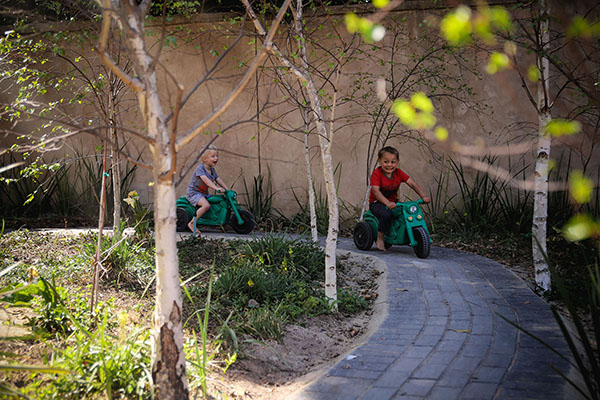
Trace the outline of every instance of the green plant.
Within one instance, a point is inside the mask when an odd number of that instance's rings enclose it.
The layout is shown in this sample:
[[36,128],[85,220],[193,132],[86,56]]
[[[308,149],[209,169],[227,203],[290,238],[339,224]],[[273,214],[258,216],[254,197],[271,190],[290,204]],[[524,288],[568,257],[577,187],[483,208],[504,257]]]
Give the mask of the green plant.
[[43,334],[57,334],[66,336],[74,332],[76,325],[80,324],[84,325],[92,323],[86,299],[82,294],[76,291],[70,291],[56,284],[53,275],[50,281],[40,276],[36,283],[28,284],[20,284],[13,287],[8,287],[3,290],[10,290],[10,294],[3,297],[3,301],[14,306],[29,307],[33,310],[34,316],[30,317],[28,324],[33,328]]
[[280,341],[284,334],[285,330],[285,326],[288,321],[286,314],[284,313],[280,304],[276,306],[267,306],[248,309],[244,316],[244,322],[240,323],[240,328],[242,331],[262,340],[272,339]]
[[[98,213],[97,209],[102,175],[102,160],[98,154],[90,155],[85,155],[82,150],[75,150],[75,157],[46,162],[41,159],[31,162],[21,169],[15,168],[5,171],[0,179],[0,194],[4,200],[0,206],[0,214],[9,217],[26,217],[31,218],[51,215],[63,217],[88,217]],[[128,192],[135,175],[136,166],[126,162],[124,172],[121,177],[121,197]],[[2,163],[12,164],[18,161],[12,153],[2,156]],[[112,180],[108,180],[107,189],[107,198],[111,198],[113,194]],[[113,205],[109,200],[107,204],[107,213],[111,214]]]
[[[317,230],[319,234],[323,235],[327,234],[329,222],[329,217],[328,202],[326,194],[324,194],[321,187],[317,189],[313,189],[315,193],[315,212],[317,220]],[[306,203],[301,201],[292,187],[292,193],[299,209],[299,211],[292,217],[291,222],[295,229],[301,232],[310,232],[310,210],[307,198]]]
[[38,374],[33,374],[31,378],[32,383],[23,390],[28,394],[35,394],[37,398],[53,398],[68,399],[95,398],[101,393],[111,399],[153,399],[152,381],[150,367],[150,359],[149,328],[139,328],[129,333],[126,332],[127,314],[120,316],[122,335],[114,336],[110,332],[113,317],[106,307],[98,317],[99,322],[95,330],[89,330],[80,325],[73,335],[68,339],[66,348],[55,350],[51,362],[53,366],[60,367],[71,372],[50,381],[38,379]]
[[449,170],[441,170],[438,176],[434,178],[436,184],[435,187],[435,192],[430,188],[432,202],[428,207],[432,231],[435,232],[438,223],[443,224],[449,212],[449,207],[452,203],[452,201],[456,194],[449,196],[448,186],[450,181],[449,176]]
[[304,283],[299,283],[294,291],[286,294],[283,304],[283,311],[293,320],[301,316],[305,316],[312,317],[329,313],[332,309],[335,303],[330,303],[328,299],[324,296],[323,290],[317,290]]
[[[564,225],[573,215],[575,211],[571,199],[567,190],[556,190],[548,192],[548,227],[558,227]],[[556,163],[556,167],[551,170],[549,174],[549,180],[562,184],[567,187],[568,178],[571,171],[571,151],[569,151],[565,166],[564,153],[561,153],[559,158]]]
[[[475,230],[490,229],[490,227],[495,226],[499,220],[500,212],[496,206],[499,195],[498,180],[489,175],[488,173],[477,170],[471,180],[461,164],[450,159],[450,166],[459,186],[461,205],[461,209],[454,209],[455,214],[455,218],[465,230]],[[481,161],[493,166],[497,159],[486,155]]]
[[[497,201],[497,207],[499,208],[502,218],[499,225],[503,225],[511,232],[527,233],[531,231],[531,227],[533,216],[533,192],[517,188],[508,182],[504,182],[497,187],[498,194]],[[509,156],[508,163],[512,180],[519,180],[526,181],[529,165],[525,165],[514,174],[510,169],[513,165]]]
[[[186,342],[186,347],[193,350],[192,352],[185,351],[186,354],[194,354],[193,358],[188,355],[187,362],[192,368],[188,373],[198,378],[204,399],[207,398],[208,391],[206,381],[209,364],[214,363],[216,355],[219,353],[221,346],[220,334],[215,337],[212,342],[214,347],[211,352],[209,348],[208,338],[209,320],[212,292],[213,270],[212,267],[208,281],[208,287],[203,309],[198,309],[194,314],[197,318],[200,331],[200,341],[198,338],[194,329],[192,331],[192,339]],[[223,361],[224,365],[223,370],[225,371],[230,365],[236,361],[237,357],[236,353],[230,355]],[[221,332],[226,331],[235,337],[235,333],[228,327],[228,323],[231,316],[230,314],[222,326]],[[189,301],[195,306],[194,298],[191,295],[185,284],[182,287]]]
[[347,290],[342,288],[343,289],[338,289],[337,296],[339,311],[344,313],[353,314],[363,310],[368,307],[368,303],[363,297],[351,290]]
[[243,178],[244,190],[245,188],[246,205],[250,211],[254,216],[256,222],[260,224],[265,222],[270,219],[276,210],[273,206],[273,198],[274,194],[272,188],[270,177],[265,178],[260,174],[253,178],[254,182],[250,191],[248,187],[245,178]]
[[[101,244],[101,251],[102,277],[114,283],[119,287],[124,286],[138,288],[144,287],[153,278],[154,272],[154,251],[143,241],[137,242],[125,236],[117,235],[111,236],[103,236]],[[92,234],[92,240],[87,240],[83,246],[84,252],[88,259],[93,259],[96,251],[97,234]]]
[[[334,174],[336,181],[336,195],[338,195],[339,223],[340,230],[352,229],[358,219],[359,208],[348,203],[339,197],[339,188],[341,180],[342,164],[338,163],[334,169]],[[313,189],[315,196],[315,211],[317,222],[317,231],[319,235],[327,235],[329,224],[329,211],[327,194],[320,185],[317,189],[313,184]],[[294,188],[291,188],[293,196],[299,211],[288,221],[294,231],[302,233],[310,233],[310,226],[311,222],[310,215],[310,208],[308,195],[306,201],[302,201],[296,192]]]
[[134,227],[135,235],[138,241],[149,240],[150,236],[151,216],[150,209],[143,205],[140,200],[137,191],[131,191],[124,200],[129,205],[131,209],[134,222]]
[[289,239],[281,236],[271,234],[267,234],[255,239],[251,241],[236,241],[231,243],[238,251],[237,260],[244,259],[249,259],[260,264],[265,268],[276,268],[280,273],[291,274],[301,274],[305,275],[312,280],[324,280],[323,261],[324,257],[324,253],[318,244],[309,241]]
[[[12,217],[17,215],[34,217],[50,210],[51,198],[55,195],[55,191],[57,187],[57,182],[65,177],[64,168],[60,168],[60,164],[56,163],[52,163],[48,164],[41,160],[37,160],[22,168],[13,168],[4,172],[0,178],[0,194],[3,200],[0,209],[0,213],[7,217]],[[7,165],[19,162],[11,152],[2,156],[2,164]],[[56,174],[48,173],[49,170],[54,171]]]

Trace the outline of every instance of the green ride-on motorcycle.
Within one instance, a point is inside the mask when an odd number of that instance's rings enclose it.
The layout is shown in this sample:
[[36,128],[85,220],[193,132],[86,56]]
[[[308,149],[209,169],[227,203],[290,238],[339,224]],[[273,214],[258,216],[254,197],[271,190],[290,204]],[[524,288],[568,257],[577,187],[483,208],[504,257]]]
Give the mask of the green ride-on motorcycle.
[[[387,249],[392,245],[408,245],[412,246],[418,258],[428,258],[430,251],[430,246],[432,241],[420,206],[424,201],[420,199],[416,201],[401,202],[397,203],[397,207],[392,210],[393,221],[390,228],[383,238]],[[376,239],[377,235],[378,221],[377,217],[369,211],[367,211],[360,222],[355,227],[353,237],[354,243],[359,250],[369,250]]]
[[[214,195],[207,198],[210,205],[209,210],[196,221],[196,225],[218,226],[222,226],[229,223],[235,232],[241,234],[248,234],[255,228],[255,220],[253,215],[250,211],[242,210],[237,200],[237,193],[232,190],[228,190],[222,195]],[[189,222],[196,214],[196,207],[189,202],[185,196],[177,199],[176,203],[177,227],[177,231],[187,231]]]

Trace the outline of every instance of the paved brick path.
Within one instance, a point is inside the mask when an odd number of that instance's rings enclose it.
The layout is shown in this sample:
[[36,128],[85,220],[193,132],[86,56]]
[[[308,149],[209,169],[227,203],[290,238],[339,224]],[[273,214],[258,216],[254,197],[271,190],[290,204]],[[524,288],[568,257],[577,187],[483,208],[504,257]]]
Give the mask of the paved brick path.
[[[567,362],[499,317],[501,315],[534,333],[568,356],[568,350],[548,305],[528,288],[522,280],[497,263],[483,257],[447,249],[432,248],[430,257],[424,260],[418,259],[409,247],[393,247],[386,253],[371,251],[367,253],[386,261],[387,315],[374,334],[295,397],[296,400],[409,399],[573,399],[578,397],[559,375],[551,369],[550,364],[569,374],[569,366]],[[360,253],[349,240],[341,239],[339,248]]]
[[[522,280],[499,264],[484,257],[452,250],[433,247],[429,259],[418,259],[409,246],[395,246],[385,253],[377,251],[361,252],[354,247],[351,239],[339,239],[338,249],[376,256],[386,263],[385,281],[387,286],[386,317],[375,332],[368,339],[301,392],[293,396],[293,400],[414,399],[576,399],[580,397],[551,366],[568,375],[570,379],[581,382],[567,361],[502,319],[500,315],[533,333],[567,357],[570,353],[547,303],[530,290]],[[217,238],[253,237],[211,232],[202,231],[204,236]],[[184,232],[178,238],[190,236]]]

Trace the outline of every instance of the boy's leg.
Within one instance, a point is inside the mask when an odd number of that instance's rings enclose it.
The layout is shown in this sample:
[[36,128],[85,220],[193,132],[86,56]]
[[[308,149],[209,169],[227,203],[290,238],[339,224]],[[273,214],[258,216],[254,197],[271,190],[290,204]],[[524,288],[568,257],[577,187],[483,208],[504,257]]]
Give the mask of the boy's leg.
[[376,245],[379,250],[386,251],[384,239],[384,235],[389,229],[391,225],[392,215],[392,211],[387,208],[384,204],[377,202],[370,204],[370,209],[373,214],[378,218],[378,231],[376,241]]
[[199,218],[205,213],[207,212],[210,207],[210,204],[206,198],[202,197],[198,202],[198,209],[196,210],[196,214],[195,216],[188,224],[189,229],[196,235],[196,223]]

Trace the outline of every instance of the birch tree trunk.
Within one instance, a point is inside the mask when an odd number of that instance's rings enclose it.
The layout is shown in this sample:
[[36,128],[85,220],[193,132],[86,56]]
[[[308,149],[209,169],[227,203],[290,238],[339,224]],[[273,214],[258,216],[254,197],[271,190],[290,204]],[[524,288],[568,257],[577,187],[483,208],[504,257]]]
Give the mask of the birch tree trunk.
[[314,183],[312,173],[311,163],[310,158],[310,150],[308,138],[309,126],[309,120],[308,115],[304,115],[306,123],[306,131],[303,138],[304,142],[305,156],[307,178],[308,190],[308,198],[310,214],[310,224],[311,238],[313,242],[318,242],[318,238],[317,219],[315,203],[316,202],[314,188]]
[[546,243],[547,229],[548,187],[548,169],[551,144],[551,140],[545,131],[545,127],[552,119],[551,114],[549,92],[549,62],[546,52],[549,41],[548,20],[547,6],[544,0],[540,0],[540,23],[539,38],[540,50],[537,57],[538,67],[541,73],[541,79],[538,86],[537,106],[538,110],[539,136],[536,154],[534,198],[534,204],[532,230],[532,253],[535,275],[535,280],[538,287],[545,291],[551,291],[551,279],[549,269],[545,257],[547,249]]
[[320,148],[324,181],[327,193],[329,217],[328,231],[325,248],[325,294],[329,299],[331,303],[336,302],[337,298],[336,269],[336,260],[337,240],[339,228],[339,215],[338,200],[335,185],[333,162],[331,152],[331,148],[333,133],[332,129],[328,132],[326,125],[318,92],[313,80],[309,72],[309,66],[306,51],[306,42],[302,22],[302,13],[303,5],[302,0],[297,0],[297,5],[295,19],[295,28],[298,40],[297,40],[301,56],[302,71],[305,78],[307,92],[310,100],[311,110],[314,114]]
[[[177,117],[181,106],[186,103],[182,99],[183,87],[175,79],[174,75],[169,75],[175,82],[178,91],[176,109],[170,116],[165,115],[160,99],[155,68],[160,61],[158,54],[154,59],[145,45],[144,21],[151,4],[150,0],[135,2],[112,0],[97,0],[102,8],[103,17],[98,50],[104,64],[126,85],[135,92],[146,130],[145,139],[152,154],[156,262],[156,304],[153,322],[152,357],[152,374],[156,399],[183,400],[189,398],[189,393],[183,344],[182,307],[176,240],[176,196],[174,178],[177,151],[190,142],[220,117],[243,90],[266,56],[268,45],[272,40],[291,0],[285,0],[265,39],[266,44],[250,64],[246,73],[221,104],[200,120],[178,140],[177,135]],[[106,52],[112,19],[118,24],[126,43],[127,53],[135,71],[135,75],[129,75],[117,66]],[[171,131],[168,125],[172,116],[173,122]]]
[[[284,56],[274,43],[269,43],[269,51],[277,57],[283,65],[289,69],[305,86],[309,99],[311,111],[314,115],[319,141],[323,173],[328,201],[329,225],[325,248],[325,293],[333,307],[337,310],[336,302],[337,298],[336,273],[336,255],[339,220],[338,201],[335,189],[333,163],[331,154],[332,132],[328,132],[322,110],[320,99],[315,85],[309,72],[302,21],[302,1],[298,0],[296,10],[294,14],[296,34],[300,53],[301,68],[297,67]],[[242,0],[260,36],[265,37],[266,33],[248,0]]]
[[[133,5],[112,1],[104,0],[103,7],[103,29],[100,39],[99,54],[103,55],[103,61],[136,92],[141,113],[147,131],[148,143],[152,154],[155,233],[156,295],[156,305],[153,319],[152,352],[152,374],[155,394],[158,399],[180,400],[189,398],[189,393],[183,344],[182,307],[176,241],[176,197],[172,171],[175,165],[174,138],[169,133],[167,122],[159,97],[154,60],[145,46],[143,23],[149,3],[145,1],[137,8]],[[125,36],[129,56],[134,66],[136,77],[129,77],[114,66],[104,53],[111,17],[115,18]]]
[[167,180],[164,175],[170,170],[174,155],[169,145],[170,137],[158,94],[155,71],[151,68],[152,60],[145,51],[142,36],[131,42],[131,48],[136,49],[135,53],[138,58],[137,64],[143,67],[144,72],[140,76],[146,89],[138,97],[150,138],[156,141],[150,147],[153,159],[155,243],[156,249],[156,306],[153,320],[152,363],[152,372],[157,399],[187,399],[189,395],[188,383],[186,375],[185,360],[183,345],[182,305],[176,242],[176,194],[172,174]]
[[[121,184],[120,163],[119,144],[116,126],[116,112],[112,91],[109,94],[109,101],[108,108],[110,120],[109,128],[113,145],[111,148],[111,166],[113,189],[113,235],[119,235],[121,216]],[[111,81],[116,78],[111,77]]]

